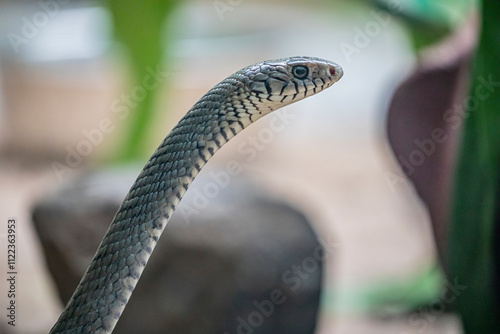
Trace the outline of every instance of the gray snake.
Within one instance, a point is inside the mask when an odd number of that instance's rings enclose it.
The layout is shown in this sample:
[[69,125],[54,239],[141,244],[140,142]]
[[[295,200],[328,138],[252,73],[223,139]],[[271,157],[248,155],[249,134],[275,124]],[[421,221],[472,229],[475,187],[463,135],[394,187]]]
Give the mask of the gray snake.
[[268,113],[326,89],[342,77],[343,72],[340,66],[324,59],[309,57],[293,57],[266,61],[246,67],[226,78],[206,93],[186,114],[166,137],[147,163],[134,183],[114,218],[95,255],[73,295],[50,333],[111,333],[125,307],[156,244],[175,208],[200,170],[219,148],[246,127]]

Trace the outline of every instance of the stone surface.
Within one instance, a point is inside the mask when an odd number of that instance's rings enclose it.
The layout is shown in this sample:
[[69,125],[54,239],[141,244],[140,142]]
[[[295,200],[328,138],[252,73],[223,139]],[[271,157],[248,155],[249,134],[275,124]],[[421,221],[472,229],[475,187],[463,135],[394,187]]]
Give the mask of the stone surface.
[[[305,216],[296,209],[266,193],[241,177],[224,178],[224,172],[204,170],[195,181],[169,223],[116,329],[115,333],[314,333],[320,295],[323,268],[320,260],[323,249]],[[136,169],[87,174],[49,195],[34,208],[33,218],[45,252],[48,266],[64,303],[68,300],[92,257],[115,212],[137,174]]]

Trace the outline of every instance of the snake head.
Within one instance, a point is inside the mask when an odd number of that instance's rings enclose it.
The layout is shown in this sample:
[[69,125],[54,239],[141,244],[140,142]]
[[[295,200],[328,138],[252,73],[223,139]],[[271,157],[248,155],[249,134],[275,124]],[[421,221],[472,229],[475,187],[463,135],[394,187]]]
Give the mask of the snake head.
[[255,64],[242,69],[239,74],[243,75],[244,79],[244,83],[247,88],[250,95],[250,99],[265,113],[300,100],[315,94],[329,87],[339,80],[343,75],[343,70],[338,64],[324,59],[313,57],[291,57],[286,58],[271,60]]

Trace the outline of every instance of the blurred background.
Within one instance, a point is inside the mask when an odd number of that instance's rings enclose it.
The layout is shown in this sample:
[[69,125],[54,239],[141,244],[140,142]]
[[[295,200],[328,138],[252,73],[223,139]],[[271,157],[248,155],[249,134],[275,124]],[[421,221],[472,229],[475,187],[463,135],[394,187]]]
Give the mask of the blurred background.
[[[467,93],[471,54],[477,39],[478,12],[475,1],[284,1],[274,2],[239,0],[189,1],[0,1],[0,242],[3,255],[7,242],[7,220],[14,217],[17,223],[17,326],[8,325],[9,317],[0,316],[0,333],[47,333],[63,309],[66,268],[56,267],[65,252],[74,257],[76,282],[96,248],[87,244],[86,239],[101,240],[105,226],[84,232],[71,226],[80,217],[109,223],[115,209],[114,198],[118,204],[155,148],[181,117],[211,87],[238,69],[263,60],[298,55],[322,57],[336,62],[344,68],[344,77],[328,91],[289,107],[281,114],[264,118],[229,142],[211,161],[199,177],[209,183],[232,162],[241,167],[229,186],[219,186],[221,207],[231,207],[231,189],[256,192],[279,200],[304,218],[304,226],[312,228],[311,250],[318,243],[333,250],[324,262],[316,284],[321,288],[320,297],[312,294],[313,329],[295,333],[464,333],[460,318],[447,310],[461,291],[462,278],[446,279],[440,264],[446,264],[446,241],[439,242],[448,230],[435,222],[447,221],[453,168],[461,131],[443,132],[452,138],[438,154],[444,161],[426,160],[423,166],[411,152],[428,138],[438,126],[426,111],[405,115],[409,107],[439,106],[441,113]],[[182,204],[193,206],[205,183],[195,183]],[[0,306],[8,307],[7,282],[0,280]],[[265,322],[274,322],[272,315],[244,333],[265,333]],[[183,210],[175,224],[187,226],[189,235],[197,225],[181,224],[190,218]],[[113,204],[94,216],[87,214],[109,198]],[[435,68],[453,76],[431,82]],[[297,256],[290,264],[303,264],[308,252]],[[291,237],[287,250],[294,257],[293,245],[302,243]],[[71,254],[80,242],[87,255]],[[207,274],[208,285],[224,278]],[[0,268],[7,268],[7,256],[0,256]],[[285,333],[278,323],[270,333]],[[425,172],[430,162],[440,166],[436,175],[432,166]],[[278,282],[285,273],[278,270],[273,276]],[[237,324],[225,332],[238,333]],[[285,234],[286,226],[271,233]]]

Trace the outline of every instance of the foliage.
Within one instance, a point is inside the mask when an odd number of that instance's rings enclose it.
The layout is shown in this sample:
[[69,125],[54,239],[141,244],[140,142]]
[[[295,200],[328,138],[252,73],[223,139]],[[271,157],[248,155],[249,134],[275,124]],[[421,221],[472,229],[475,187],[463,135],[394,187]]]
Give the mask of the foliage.
[[331,291],[326,291],[323,297],[323,304],[325,308],[332,310],[337,314],[353,314],[361,312],[386,316],[414,310],[429,310],[432,306],[432,302],[439,299],[440,294],[443,287],[444,276],[439,265],[435,264],[430,267],[421,268],[420,270],[405,278],[386,278],[380,281],[371,282],[360,286],[359,282],[353,286]]
[[[173,10],[179,1],[175,0],[162,1],[152,0],[135,1],[131,0],[109,0],[108,5],[113,16],[115,36],[126,48],[129,54],[132,76],[132,87],[141,86],[143,79],[150,73],[151,69],[156,70],[158,66],[162,67],[163,51],[167,46],[161,42],[165,39],[162,33],[165,19]],[[131,109],[127,117],[129,128],[123,145],[118,153],[118,162],[132,161],[149,156],[151,153],[147,146],[147,137],[154,113],[154,104],[158,89],[148,90],[144,98],[133,101]]]
[[390,8],[393,4],[398,4],[399,14],[409,27],[409,32],[412,38],[415,50],[419,50],[436,42],[447,35],[456,28],[463,23],[464,19],[471,13],[471,9],[475,6],[477,0],[458,0],[450,1],[442,0],[438,1],[434,0],[376,0],[377,5],[383,8]]
[[449,238],[449,277],[458,279],[460,283],[468,287],[454,305],[462,317],[466,333],[498,333],[500,329],[496,314],[493,297],[493,249],[494,227],[499,199],[498,187],[499,183],[500,123],[500,47],[498,40],[500,33],[500,1],[485,1],[482,6],[482,26],[479,45],[475,58],[470,91],[468,99],[465,125],[455,182],[454,199]]

